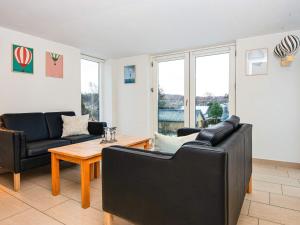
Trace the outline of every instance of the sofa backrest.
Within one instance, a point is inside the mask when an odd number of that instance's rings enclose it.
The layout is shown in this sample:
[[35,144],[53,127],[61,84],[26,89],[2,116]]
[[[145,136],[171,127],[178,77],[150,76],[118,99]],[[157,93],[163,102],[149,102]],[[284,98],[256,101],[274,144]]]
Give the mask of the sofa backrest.
[[20,113],[16,114],[3,114],[2,116],[2,120],[5,128],[13,130],[22,131],[24,131],[25,136],[26,134],[26,139],[28,142],[41,140],[49,138],[49,134],[45,118],[45,115],[42,113]]
[[48,126],[48,130],[50,139],[60,138],[62,136],[63,126],[63,122],[61,117],[62,115],[69,116],[75,116],[75,112],[71,111],[66,111],[64,112],[49,112],[45,113],[46,122]]

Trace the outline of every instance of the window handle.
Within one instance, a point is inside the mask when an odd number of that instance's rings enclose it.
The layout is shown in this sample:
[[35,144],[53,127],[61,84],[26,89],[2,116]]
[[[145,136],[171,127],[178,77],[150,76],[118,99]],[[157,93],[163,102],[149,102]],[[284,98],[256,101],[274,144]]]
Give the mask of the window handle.
[[186,99],[185,101],[185,105],[187,108],[188,104],[188,99]]

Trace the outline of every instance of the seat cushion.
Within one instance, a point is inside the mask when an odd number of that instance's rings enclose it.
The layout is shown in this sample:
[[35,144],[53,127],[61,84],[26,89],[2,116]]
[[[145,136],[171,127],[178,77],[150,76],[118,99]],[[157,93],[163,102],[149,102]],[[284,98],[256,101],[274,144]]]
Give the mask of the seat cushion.
[[212,146],[214,146],[218,144],[233,133],[234,129],[233,125],[231,123],[225,122],[221,122],[211,127],[202,129],[199,133],[196,139],[197,140],[202,141],[206,141],[210,142]]
[[42,113],[21,113],[17,114],[4,114],[2,117],[3,123],[4,121],[4,126],[8,129],[14,130],[23,131],[26,136],[26,140],[29,142],[41,140],[50,138],[49,137],[49,135],[47,126],[44,114]]
[[33,142],[27,143],[27,147],[26,149],[28,158],[29,157],[36,156],[48,153],[48,149],[56,147],[58,147],[66,145],[71,144],[71,142],[67,140],[62,139],[59,139],[55,140],[45,140]]
[[63,123],[61,116],[63,115],[68,116],[75,116],[75,113],[71,111],[67,111],[63,112],[49,112],[45,113],[45,116],[48,127],[49,135],[50,139],[56,139],[62,137]]
[[100,138],[100,136],[92,135],[83,134],[81,135],[76,135],[64,137],[64,139],[65,139],[71,142],[72,143],[78,143],[82,142],[96,139]]

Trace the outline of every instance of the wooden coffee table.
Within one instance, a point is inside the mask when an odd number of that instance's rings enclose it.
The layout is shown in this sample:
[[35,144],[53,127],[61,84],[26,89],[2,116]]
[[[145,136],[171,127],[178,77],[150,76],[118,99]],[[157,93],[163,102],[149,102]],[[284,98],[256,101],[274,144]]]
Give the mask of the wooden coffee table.
[[114,143],[104,144],[100,144],[100,139],[75,144],[49,149],[49,152],[51,152],[51,158],[52,180],[52,194],[55,196],[60,194],[60,174],[59,161],[61,160],[69,162],[78,164],[80,165],[81,187],[81,192],[82,208],[86,208],[90,207],[90,180],[94,178],[98,178],[100,175],[100,163],[102,156],[102,149],[114,145],[119,145],[127,147],[150,149],[150,138],[145,138],[133,137],[122,135],[117,136],[118,141]]

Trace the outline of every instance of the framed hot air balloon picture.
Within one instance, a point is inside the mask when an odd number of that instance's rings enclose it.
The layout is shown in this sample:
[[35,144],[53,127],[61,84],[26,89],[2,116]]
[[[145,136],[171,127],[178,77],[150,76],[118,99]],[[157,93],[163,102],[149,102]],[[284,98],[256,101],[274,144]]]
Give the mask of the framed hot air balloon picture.
[[63,55],[61,55],[56,53],[50,52],[46,52],[46,76],[51,77],[59,78],[63,78]]
[[13,63],[12,68],[13,66],[13,72],[19,72],[33,74],[33,67],[34,57],[33,48],[26,47],[13,44]]

